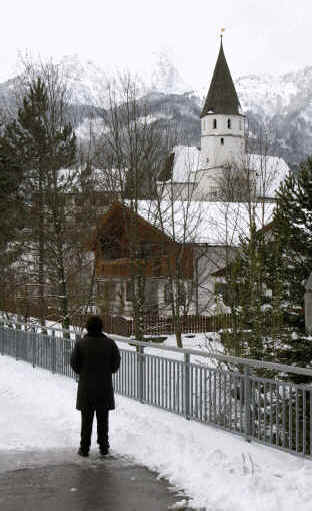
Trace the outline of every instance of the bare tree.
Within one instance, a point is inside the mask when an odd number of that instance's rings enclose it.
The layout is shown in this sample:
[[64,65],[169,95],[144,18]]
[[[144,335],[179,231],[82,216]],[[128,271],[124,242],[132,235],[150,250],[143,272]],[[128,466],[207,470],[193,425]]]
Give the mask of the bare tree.
[[[147,294],[145,250],[140,232],[140,226],[137,220],[140,200],[156,196],[155,183],[167,150],[168,141],[164,133],[153,120],[148,104],[140,94],[137,82],[127,72],[104,85],[102,97],[99,101],[102,113],[101,126],[98,118],[90,123],[90,149],[88,157],[88,164],[90,173],[89,178],[102,195],[103,199],[103,212],[109,203],[117,199],[125,206],[123,224],[127,230],[127,251],[118,239],[111,240],[111,245],[116,243],[119,247],[119,254],[123,253],[131,263],[128,270],[128,298],[132,300],[136,337],[143,338],[142,317],[148,307],[146,299]],[[121,296],[119,310],[123,310],[123,285],[120,281],[115,285],[114,293]],[[102,289],[101,294],[106,296],[105,301],[107,305],[111,293]],[[107,247],[105,251],[110,252],[111,248]],[[111,285],[107,281],[105,286]]]
[[[23,251],[18,268],[22,275],[25,270],[24,286],[20,290],[20,303],[27,301],[32,303],[32,312],[37,311],[43,326],[48,317],[53,317],[67,329],[74,316],[78,317],[78,311],[88,306],[92,299],[93,265],[87,248],[85,228],[89,225],[93,212],[92,207],[86,216],[80,215],[79,223],[75,197],[81,194],[81,169],[78,165],[76,139],[70,120],[70,93],[62,67],[51,62],[46,63],[25,61],[23,71],[16,82],[16,96],[18,107],[17,119],[6,125],[4,136],[9,143],[9,153],[14,154],[15,164],[20,166],[22,175],[21,190],[24,207],[24,224],[19,241]],[[86,280],[82,286],[82,274]]]
[[149,210],[146,214],[152,224],[157,226],[164,233],[170,236],[173,243],[168,255],[168,273],[160,279],[160,294],[160,311],[164,314],[171,314],[178,346],[182,347],[182,333],[184,329],[184,320],[188,314],[203,312],[207,307],[209,300],[208,294],[199,304],[198,290],[204,285],[206,276],[204,268],[199,262],[207,256],[208,245],[200,241],[206,213],[206,202],[195,200],[197,183],[196,178],[199,162],[198,149],[186,146],[178,146],[172,150],[175,154],[171,160],[173,166],[177,161],[179,166],[178,173],[183,179],[183,184],[177,180],[175,172],[167,173],[165,182],[158,182],[156,199],[148,203]]

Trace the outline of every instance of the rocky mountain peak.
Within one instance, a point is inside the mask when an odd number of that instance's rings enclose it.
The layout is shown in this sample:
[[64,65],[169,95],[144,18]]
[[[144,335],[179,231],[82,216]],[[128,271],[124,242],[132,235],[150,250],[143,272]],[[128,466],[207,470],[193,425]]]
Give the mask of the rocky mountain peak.
[[190,89],[190,87],[186,84],[178,70],[170,58],[167,52],[161,51],[157,56],[154,68],[152,72],[151,79],[151,89],[167,94],[180,94]]

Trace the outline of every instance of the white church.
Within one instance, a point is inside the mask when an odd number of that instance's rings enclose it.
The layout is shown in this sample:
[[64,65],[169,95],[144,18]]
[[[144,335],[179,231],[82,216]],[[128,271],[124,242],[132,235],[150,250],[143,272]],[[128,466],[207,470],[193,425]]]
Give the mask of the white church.
[[[215,275],[232,260],[240,249],[240,241],[242,237],[249,237],[252,217],[257,229],[265,229],[272,222],[276,201],[276,193],[281,183],[291,170],[283,159],[266,153],[258,154],[249,153],[246,149],[246,122],[224,53],[221,36],[220,49],[210,86],[201,114],[201,148],[186,146],[176,146],[171,154],[169,179],[158,184],[164,199],[164,209],[168,207],[168,233],[179,242],[187,241],[193,246],[195,255],[196,297],[190,309],[190,313],[213,313],[216,309],[216,285],[222,285],[223,278]],[[143,201],[139,208],[140,214],[151,223],[157,225],[157,211],[153,220],[153,209],[150,202],[144,211]],[[231,182],[239,173],[243,178],[236,180],[236,192],[227,196],[224,184]],[[246,191],[239,196],[242,188]]]
[[229,173],[239,172],[243,175],[248,176],[249,183],[253,183],[254,199],[274,200],[275,194],[281,182],[289,172],[288,166],[283,159],[265,154],[251,154],[246,151],[246,139],[245,126],[246,122],[224,53],[221,35],[221,41],[219,53],[209,90],[200,116],[201,120],[201,143],[200,148],[184,146],[177,146],[173,149],[170,182],[165,183],[161,188],[171,194],[174,189],[175,198],[205,201],[215,201],[220,199],[220,188],[224,187],[226,181],[230,181]]
[[[188,314],[212,314],[227,311],[227,306],[220,297],[220,290],[225,283],[221,272],[236,256],[241,244],[241,239],[250,235],[251,225],[256,225],[256,229],[263,229],[272,222],[276,191],[289,171],[287,164],[280,158],[263,154],[251,154],[246,151],[245,119],[225,57],[221,38],[220,49],[209,90],[201,114],[201,147],[176,146],[168,159],[168,174],[164,180],[158,182],[160,200],[139,200],[137,213],[149,224],[167,235],[176,243],[191,248],[193,256],[193,276],[180,282],[179,287],[184,289],[184,296],[188,297]],[[145,303],[151,302],[154,310],[158,310],[161,315],[171,315],[171,306],[166,297],[167,276],[149,277],[149,291]],[[131,315],[132,302],[128,299],[126,291],[128,277],[121,273],[117,275],[116,271],[108,275],[103,271],[97,274],[98,290],[109,281],[116,285],[116,297],[123,297],[123,314]],[[247,188],[250,196],[224,196],[222,183],[239,174],[243,174],[244,180],[236,180],[236,195],[246,186],[246,175],[248,178]],[[124,259],[112,261],[112,268],[123,267]],[[120,305],[111,303],[117,309]],[[113,214],[109,210],[107,215]]]

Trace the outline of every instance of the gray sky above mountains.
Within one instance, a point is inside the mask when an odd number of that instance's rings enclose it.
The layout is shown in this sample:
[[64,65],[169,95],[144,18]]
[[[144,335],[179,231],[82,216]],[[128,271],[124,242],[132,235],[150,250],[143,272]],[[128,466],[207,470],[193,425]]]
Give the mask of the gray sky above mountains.
[[87,1],[77,0],[7,0],[1,9],[0,54],[0,82],[5,80],[17,72],[18,53],[30,52],[35,59],[39,54],[43,59],[51,57],[56,61],[66,55],[76,54],[83,59],[89,59],[108,70],[119,68],[141,73],[150,71],[160,51],[167,52],[185,80],[193,89],[208,85],[218,53],[220,29],[225,26],[224,41],[224,50],[234,79],[240,76],[253,73],[266,73],[281,74],[312,64],[310,53],[312,6],[311,0],[223,0],[216,2],[209,0],[91,0]]

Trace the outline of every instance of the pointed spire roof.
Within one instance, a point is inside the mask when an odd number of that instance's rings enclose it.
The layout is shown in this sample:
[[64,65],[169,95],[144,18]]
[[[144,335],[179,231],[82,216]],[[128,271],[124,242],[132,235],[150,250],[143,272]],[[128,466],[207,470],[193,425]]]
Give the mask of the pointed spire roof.
[[202,112],[200,116],[201,118],[209,113],[220,114],[239,114],[240,104],[226,59],[224,54],[222,40],[222,35],[219,53],[207,97]]

